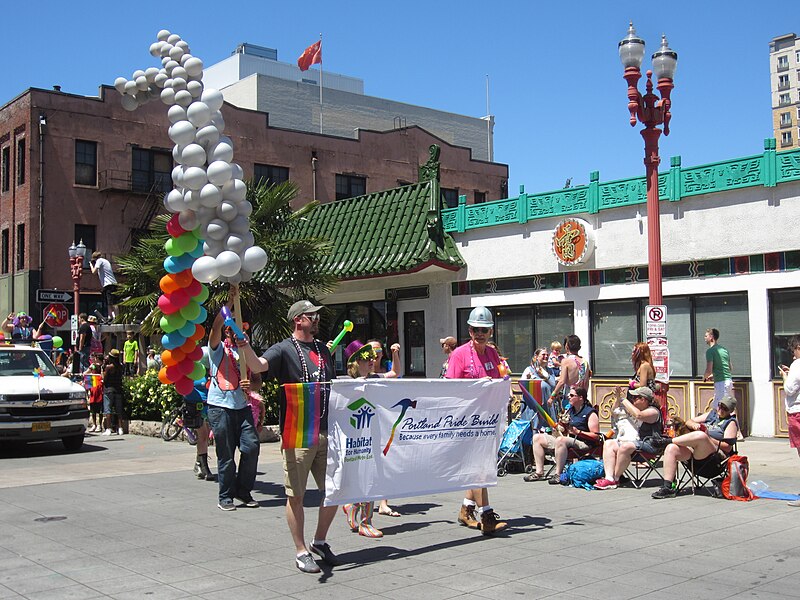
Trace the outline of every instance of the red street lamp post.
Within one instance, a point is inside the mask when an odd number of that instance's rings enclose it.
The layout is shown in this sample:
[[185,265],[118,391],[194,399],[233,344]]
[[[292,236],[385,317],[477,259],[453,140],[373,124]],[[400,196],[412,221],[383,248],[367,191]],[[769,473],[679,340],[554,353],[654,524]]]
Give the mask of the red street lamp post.
[[83,268],[83,263],[86,252],[86,247],[81,239],[77,247],[73,241],[72,245],[68,248],[71,276],[73,284],[74,302],[74,313],[76,318],[80,311],[79,307],[80,297],[80,284]]
[[644,139],[647,194],[649,304],[654,305],[662,304],[661,244],[658,184],[659,147],[658,143],[661,131],[657,126],[663,124],[664,135],[669,135],[669,129],[671,101],[670,96],[673,86],[673,79],[677,63],[677,53],[668,47],[666,37],[662,35],[661,48],[651,56],[661,100],[653,92],[652,71],[647,71],[646,93],[642,95],[638,88],[638,82],[641,77],[640,67],[644,56],[645,42],[637,36],[631,22],[626,38],[619,42],[619,55],[625,70],[623,76],[628,84],[628,106],[631,126],[635,126],[637,119],[645,126],[640,132]]

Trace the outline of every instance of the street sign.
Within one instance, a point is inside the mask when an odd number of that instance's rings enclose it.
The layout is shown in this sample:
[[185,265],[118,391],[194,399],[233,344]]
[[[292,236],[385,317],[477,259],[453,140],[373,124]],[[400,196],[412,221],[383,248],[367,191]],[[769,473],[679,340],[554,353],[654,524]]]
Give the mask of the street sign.
[[43,320],[50,326],[54,328],[59,327],[65,323],[69,317],[69,311],[65,305],[58,303],[51,303],[43,310]]
[[73,301],[73,293],[59,290],[41,289],[36,289],[36,302],[41,304],[58,303],[67,303]]
[[78,319],[78,315],[74,314],[70,316],[71,330],[71,345],[74,347],[77,343]]
[[645,337],[649,338],[654,337],[667,337],[667,307],[664,305],[647,305],[645,309]]

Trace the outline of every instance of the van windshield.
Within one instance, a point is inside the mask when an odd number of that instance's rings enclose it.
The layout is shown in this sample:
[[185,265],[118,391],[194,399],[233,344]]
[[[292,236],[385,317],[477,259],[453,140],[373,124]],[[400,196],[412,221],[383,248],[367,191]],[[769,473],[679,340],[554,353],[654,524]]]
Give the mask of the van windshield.
[[0,377],[7,376],[29,376],[33,377],[37,369],[41,369],[42,374],[46,376],[58,376],[58,373],[51,361],[44,352],[37,350],[0,349]]

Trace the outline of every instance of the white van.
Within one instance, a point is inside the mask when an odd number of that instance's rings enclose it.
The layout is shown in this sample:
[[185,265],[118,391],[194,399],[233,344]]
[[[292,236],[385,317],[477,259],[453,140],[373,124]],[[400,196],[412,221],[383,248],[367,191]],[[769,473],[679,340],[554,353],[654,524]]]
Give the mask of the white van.
[[41,349],[23,345],[5,343],[0,345],[0,441],[18,441],[23,442],[61,439],[66,449],[71,452],[80,449],[83,443],[88,423],[87,393],[84,387],[60,376],[47,354]]

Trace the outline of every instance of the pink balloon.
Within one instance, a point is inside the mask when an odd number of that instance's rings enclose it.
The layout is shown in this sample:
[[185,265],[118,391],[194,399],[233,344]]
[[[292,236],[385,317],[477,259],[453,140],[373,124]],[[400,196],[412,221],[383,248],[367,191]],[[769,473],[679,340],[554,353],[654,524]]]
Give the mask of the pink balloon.
[[186,293],[185,289],[179,289],[169,295],[169,300],[171,301],[172,305],[176,306],[178,310],[186,306],[191,300],[190,296]]
[[166,228],[168,233],[173,237],[178,237],[187,231],[180,225],[178,218],[180,213],[174,213],[168,222]]
[[171,297],[167,295],[161,295],[158,300],[158,305],[160,310],[166,315],[172,314],[178,311],[182,307],[176,306]]
[[203,356],[203,351],[201,346],[197,346],[186,356],[194,362],[200,361]]
[[178,365],[173,365],[166,368],[166,377],[170,382],[175,383],[185,376],[180,370]]
[[191,283],[183,289],[188,294],[190,298],[194,298],[196,296],[200,293],[202,288],[202,284],[197,280],[193,279]]
[[192,380],[187,377],[183,377],[174,383],[176,391],[183,396],[187,396],[192,392],[194,388]]

